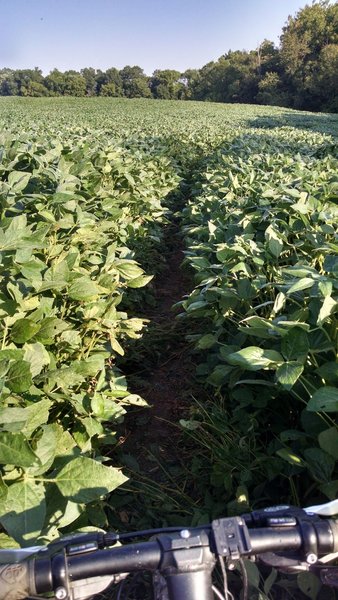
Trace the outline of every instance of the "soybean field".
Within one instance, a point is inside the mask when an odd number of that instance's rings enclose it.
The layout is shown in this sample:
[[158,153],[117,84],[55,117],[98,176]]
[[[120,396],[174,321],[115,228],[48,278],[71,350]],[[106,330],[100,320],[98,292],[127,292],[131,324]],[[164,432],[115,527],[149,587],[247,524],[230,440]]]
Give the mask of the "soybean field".
[[[75,529],[123,524],[197,523],[282,501],[304,506],[338,497],[338,359],[338,194],[337,115],[315,114],[274,107],[136,99],[92,98],[5,98],[0,98],[0,278],[0,518],[2,547],[50,540]],[[184,464],[161,465],[169,480],[150,483],[142,487],[142,457],[137,447],[148,444],[143,417],[152,411],[152,385],[142,394],[152,353],[164,363],[178,348],[190,366],[184,377],[185,401],[174,426],[184,453]],[[175,293],[175,312],[168,326],[162,314],[160,344],[148,335],[160,293],[156,281],[164,274]],[[125,420],[132,418],[138,441],[124,454],[121,448]],[[181,261],[185,274],[185,289],[176,286]],[[179,252],[176,263],[167,263],[169,230],[170,253]],[[134,375],[143,370],[144,382],[137,386]]]

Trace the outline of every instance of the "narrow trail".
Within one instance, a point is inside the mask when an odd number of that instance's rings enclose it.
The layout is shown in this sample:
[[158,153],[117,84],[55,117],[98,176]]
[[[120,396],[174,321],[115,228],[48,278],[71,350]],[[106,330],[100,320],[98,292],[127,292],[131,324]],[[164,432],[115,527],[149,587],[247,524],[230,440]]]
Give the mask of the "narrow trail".
[[148,353],[145,362],[151,366],[141,378],[134,378],[131,371],[129,386],[132,392],[139,394],[146,400],[150,407],[127,416],[125,423],[125,440],[122,451],[132,454],[137,460],[140,468],[140,476],[149,477],[156,481],[160,481],[165,470],[172,465],[179,464],[182,459],[180,448],[180,440],[182,434],[177,426],[179,419],[186,415],[191,401],[191,394],[194,369],[187,348],[187,344],[181,321],[175,317],[180,309],[173,309],[173,305],[184,297],[190,290],[192,286],[191,278],[181,267],[184,258],[182,241],[179,235],[179,227],[174,223],[170,223],[165,234],[166,260],[164,271],[155,279],[155,307],[147,310],[147,317],[150,321],[148,330],[141,341],[142,347]]

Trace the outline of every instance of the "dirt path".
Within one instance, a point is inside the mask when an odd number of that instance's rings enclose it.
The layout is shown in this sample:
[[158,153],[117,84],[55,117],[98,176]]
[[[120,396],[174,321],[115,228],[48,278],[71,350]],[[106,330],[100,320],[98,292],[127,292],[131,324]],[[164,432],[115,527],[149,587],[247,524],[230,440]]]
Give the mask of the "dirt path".
[[181,265],[184,257],[182,241],[179,236],[177,226],[172,224],[168,228],[165,241],[167,250],[165,269],[155,280],[155,294],[156,304],[154,308],[147,311],[147,317],[150,321],[148,331],[142,339],[142,348],[147,350],[145,371],[140,378],[134,378],[131,371],[129,386],[132,392],[140,394],[152,408],[132,413],[126,418],[125,441],[122,449],[136,457],[143,476],[150,476],[159,481],[163,475],[163,470],[172,464],[177,464],[181,459],[179,448],[181,433],[176,424],[187,413],[189,398],[191,402],[191,391],[194,368],[186,350],[187,344],[181,321],[175,317],[180,310],[171,309],[175,303],[181,300],[190,290],[192,286],[191,278],[182,270]]

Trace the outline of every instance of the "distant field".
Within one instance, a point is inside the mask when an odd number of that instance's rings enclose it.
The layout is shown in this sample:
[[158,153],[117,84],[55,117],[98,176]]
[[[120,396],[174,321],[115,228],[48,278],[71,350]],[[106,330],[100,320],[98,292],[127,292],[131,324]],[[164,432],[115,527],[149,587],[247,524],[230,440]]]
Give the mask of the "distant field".
[[241,497],[251,507],[261,500],[311,501],[335,497],[338,489],[338,434],[333,418],[338,408],[337,336],[338,248],[337,115],[312,114],[271,107],[153,100],[37,98],[0,98],[0,254],[1,379],[0,440],[0,500],[1,544],[11,543],[7,535],[24,545],[40,537],[53,538],[72,524],[106,526],[101,497],[117,488],[126,479],[119,469],[105,465],[104,449],[115,445],[114,428],[129,406],[143,401],[131,392],[115,361],[126,352],[130,340],[140,337],[145,326],[143,304],[160,256],[163,224],[177,209],[174,199],[184,194],[184,207],[179,216],[187,247],[187,262],[195,273],[194,290],[182,302],[182,316],[190,327],[200,379],[215,398],[214,406],[208,408],[209,422],[197,414],[183,425],[191,431],[197,430],[196,443],[211,438],[209,455],[205,446],[193,463],[196,475],[210,491],[211,514],[220,501],[234,512],[234,499]]
[[170,135],[177,132],[184,138],[202,136],[201,143],[206,138],[217,138],[230,128],[245,127],[295,127],[299,129],[317,131],[331,135],[338,135],[338,116],[333,114],[326,115],[302,112],[284,108],[249,105],[241,105],[213,103],[169,101],[162,100],[94,98],[77,99],[71,98],[22,98],[0,97],[0,121],[2,129],[24,132],[25,128],[42,129],[48,134],[64,135],[68,128],[67,135],[77,135],[84,129],[83,134],[87,133],[125,138],[130,135]]

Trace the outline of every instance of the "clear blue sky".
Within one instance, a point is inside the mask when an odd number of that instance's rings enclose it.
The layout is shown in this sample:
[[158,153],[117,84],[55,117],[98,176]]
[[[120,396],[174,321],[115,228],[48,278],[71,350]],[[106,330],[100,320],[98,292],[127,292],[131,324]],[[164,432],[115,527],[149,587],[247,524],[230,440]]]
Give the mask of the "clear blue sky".
[[0,0],[0,67],[21,68],[32,68],[38,65],[45,74],[55,67],[61,70],[82,68],[88,66],[104,69],[113,66],[120,68],[128,64],[139,64],[149,76],[155,68],[173,68],[183,72],[188,67],[199,68],[211,60],[215,60],[230,49],[254,49],[265,37],[277,43],[279,36],[289,14],[294,14],[306,4],[305,0]]

